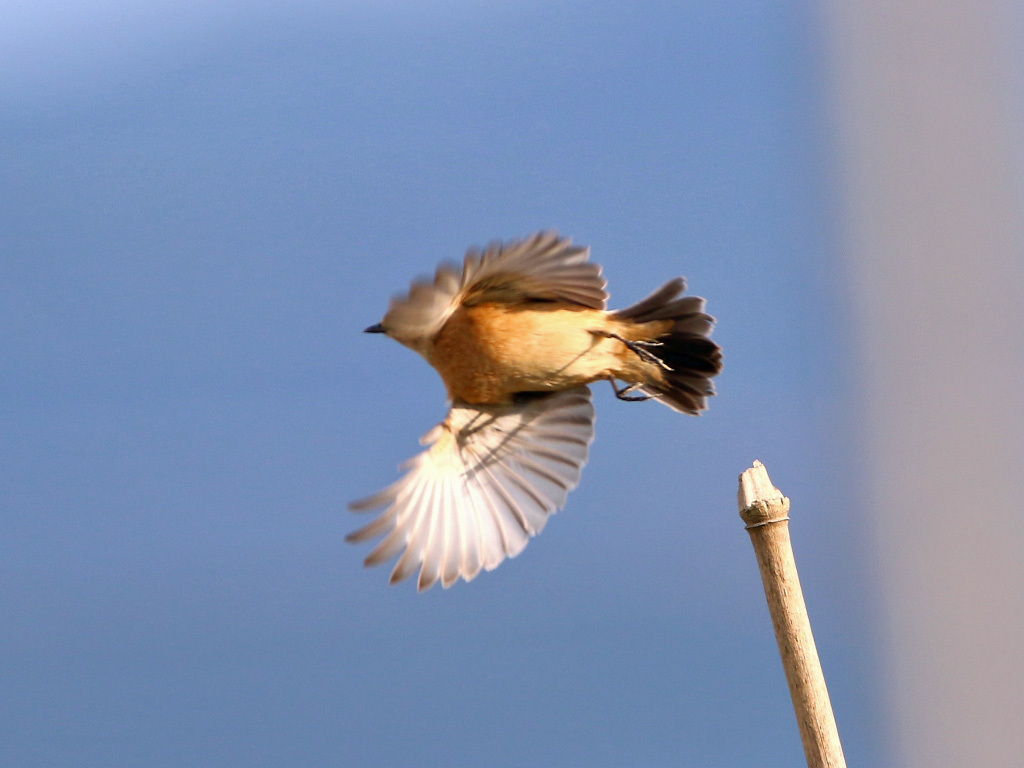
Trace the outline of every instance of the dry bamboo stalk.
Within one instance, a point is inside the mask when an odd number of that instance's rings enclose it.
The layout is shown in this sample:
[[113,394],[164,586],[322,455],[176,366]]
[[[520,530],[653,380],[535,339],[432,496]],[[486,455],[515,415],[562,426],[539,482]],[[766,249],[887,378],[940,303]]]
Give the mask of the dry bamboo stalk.
[[755,460],[753,467],[740,474],[738,500],[740,515],[746,524],[756,555],[783,665],[795,712],[808,768],[845,768],[846,764],[799,581],[788,529],[789,499],[773,486],[763,465]]

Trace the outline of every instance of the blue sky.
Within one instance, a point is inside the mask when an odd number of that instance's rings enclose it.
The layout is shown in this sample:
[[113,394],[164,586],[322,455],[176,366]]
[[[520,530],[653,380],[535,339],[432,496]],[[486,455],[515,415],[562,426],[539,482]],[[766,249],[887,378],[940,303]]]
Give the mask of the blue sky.
[[[0,563],[0,763],[19,766],[210,765],[794,765],[802,754],[750,546],[735,510],[736,475],[759,457],[794,504],[793,541],[850,764],[885,763],[870,561],[839,465],[858,456],[844,270],[834,242],[834,171],[818,20],[800,3],[455,3],[440,12],[419,4],[264,4],[214,4],[204,11],[127,4],[13,5],[2,53],[0,133],[0,322],[0,529],[5,554]],[[445,408],[441,382],[422,360],[389,340],[359,333],[383,314],[388,296],[471,245],[553,227],[589,246],[608,277],[613,307],[629,304],[677,273],[709,301],[727,364],[709,414],[692,420],[655,405],[616,403],[608,387],[595,387],[599,422],[590,462],[567,506],[517,560],[447,591],[386,586],[387,570],[366,570],[343,534],[360,524],[344,504],[386,484]]]

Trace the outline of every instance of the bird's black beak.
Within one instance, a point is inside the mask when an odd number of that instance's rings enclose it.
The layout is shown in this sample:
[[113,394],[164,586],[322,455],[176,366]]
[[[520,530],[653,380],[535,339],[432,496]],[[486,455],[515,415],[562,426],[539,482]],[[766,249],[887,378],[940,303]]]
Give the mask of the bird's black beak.
[[366,327],[364,330],[365,333],[385,333],[384,327],[379,323]]

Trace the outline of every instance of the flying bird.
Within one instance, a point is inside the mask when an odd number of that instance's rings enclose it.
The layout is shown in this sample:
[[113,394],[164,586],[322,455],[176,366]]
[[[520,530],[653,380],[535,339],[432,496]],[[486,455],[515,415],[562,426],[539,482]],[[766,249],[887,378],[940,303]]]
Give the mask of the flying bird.
[[441,374],[451,405],[447,417],[419,440],[430,447],[401,466],[407,473],[383,491],[348,505],[354,511],[383,510],[372,522],[346,536],[353,543],[383,536],[364,561],[370,567],[400,555],[389,579],[395,584],[419,569],[418,589],[427,589],[439,580],[446,589],[461,577],[467,581],[520,553],[531,536],[538,534],[577,484],[593,437],[594,413],[587,384],[607,379],[621,401],[655,399],[682,413],[699,414],[714,391],[711,380],[721,369],[721,348],[709,338],[715,320],[704,312],[704,299],[685,295],[685,279],[676,277],[639,302],[622,310],[606,311],[606,283],[597,264],[588,261],[589,250],[551,232],[540,232],[522,240],[467,251],[462,266],[441,263],[432,280],[414,280],[407,294],[393,297],[382,321],[364,330],[384,334],[419,353]]

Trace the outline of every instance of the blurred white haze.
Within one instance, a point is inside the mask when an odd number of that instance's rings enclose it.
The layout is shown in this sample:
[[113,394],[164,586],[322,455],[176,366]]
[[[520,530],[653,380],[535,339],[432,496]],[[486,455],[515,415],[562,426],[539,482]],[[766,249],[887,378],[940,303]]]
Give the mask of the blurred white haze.
[[835,53],[836,119],[846,179],[844,207],[845,252],[854,289],[864,416],[863,434],[869,481],[863,489],[872,515],[886,621],[889,691],[902,765],[1010,766],[1024,756],[1024,660],[1020,652],[1024,629],[1024,518],[1020,513],[1020,463],[1024,442],[1024,229],[1021,78],[1024,62],[1021,4],[993,0],[967,3],[832,3],[830,19]]

